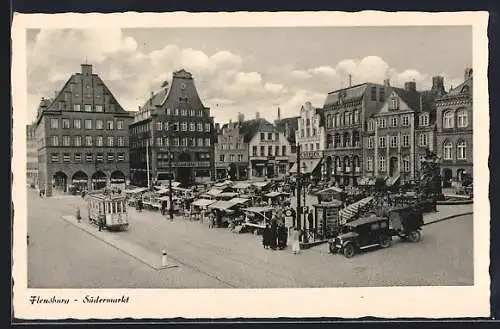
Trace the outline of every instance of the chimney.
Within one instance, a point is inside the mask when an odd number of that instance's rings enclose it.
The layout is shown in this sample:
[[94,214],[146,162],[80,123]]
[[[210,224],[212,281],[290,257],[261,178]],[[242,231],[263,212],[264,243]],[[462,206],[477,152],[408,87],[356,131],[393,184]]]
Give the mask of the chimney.
[[256,112],[255,117],[256,119],[260,119],[260,112]]
[[88,64],[81,64],[81,73],[84,75],[91,75],[92,73],[92,65]]
[[277,120],[280,121],[281,119],[281,114],[280,107],[278,107],[277,112]]
[[420,94],[419,97],[419,108],[421,112],[423,109],[423,103],[422,94]]
[[444,78],[441,76],[434,76],[432,79],[432,88],[431,90],[435,93],[442,95],[445,93],[444,82]]
[[351,87],[352,85],[352,76],[350,73],[348,77],[349,77],[349,86],[347,87]]
[[390,79],[384,79],[384,86],[389,87],[390,87]]
[[473,72],[472,68],[466,68],[465,70],[464,77],[464,81],[470,78],[472,78],[472,74]]
[[416,82],[414,81],[410,81],[405,83],[404,87],[406,91],[416,91]]

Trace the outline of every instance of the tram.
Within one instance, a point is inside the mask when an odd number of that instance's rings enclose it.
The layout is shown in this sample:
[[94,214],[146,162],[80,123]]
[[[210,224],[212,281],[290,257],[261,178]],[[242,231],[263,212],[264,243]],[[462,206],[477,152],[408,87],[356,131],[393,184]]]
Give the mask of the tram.
[[97,225],[102,221],[103,227],[109,230],[117,230],[119,231],[128,229],[128,220],[126,202],[126,197],[119,194],[96,193],[88,194],[88,208],[89,220],[93,223]]

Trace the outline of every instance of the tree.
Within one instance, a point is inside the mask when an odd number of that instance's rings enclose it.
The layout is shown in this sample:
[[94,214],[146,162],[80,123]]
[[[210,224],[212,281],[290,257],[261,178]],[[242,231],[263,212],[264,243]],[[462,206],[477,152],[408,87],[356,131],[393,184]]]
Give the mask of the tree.
[[440,169],[440,160],[435,153],[434,153],[427,148],[425,158],[421,162],[421,173],[418,193],[421,199],[438,198],[442,196],[442,191]]

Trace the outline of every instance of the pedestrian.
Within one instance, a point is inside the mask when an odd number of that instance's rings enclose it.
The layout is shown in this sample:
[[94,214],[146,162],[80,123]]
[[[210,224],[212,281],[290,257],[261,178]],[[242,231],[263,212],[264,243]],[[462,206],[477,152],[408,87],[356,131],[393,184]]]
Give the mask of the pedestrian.
[[161,203],[161,215],[164,216],[165,214],[166,206],[165,201],[162,200]]
[[99,232],[100,230],[101,232],[104,227],[104,217],[103,215],[99,215],[98,218],[98,224]]
[[283,222],[280,222],[278,226],[278,248],[281,250],[285,249],[287,245],[287,239],[288,233],[286,228]]
[[268,249],[270,247],[271,231],[269,224],[266,224],[266,226],[263,231],[262,238],[262,242],[264,249]]
[[311,233],[313,231],[314,227],[314,220],[313,209],[311,209],[308,215],[309,232]]
[[277,223],[276,217],[274,217],[271,222],[271,226],[270,245],[271,249],[276,250],[277,246],[277,240],[278,236]]
[[295,227],[292,232],[291,238],[292,244],[292,250],[294,254],[296,254],[300,253],[300,230],[296,227]]

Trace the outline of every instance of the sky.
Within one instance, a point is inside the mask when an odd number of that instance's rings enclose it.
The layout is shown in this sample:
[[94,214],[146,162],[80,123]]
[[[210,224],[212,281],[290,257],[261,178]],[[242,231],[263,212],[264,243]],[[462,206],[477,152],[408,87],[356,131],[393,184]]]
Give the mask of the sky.
[[182,28],[98,29],[29,29],[27,35],[28,101],[27,118],[30,123],[35,117],[41,97],[51,97],[62,88],[71,75],[80,71],[80,63],[93,64],[93,71],[101,77],[122,106],[127,110],[135,111],[146,101],[151,92],[159,89],[162,82],[171,79],[173,71],[183,68],[192,73],[200,96],[205,106],[209,107],[217,123],[235,120],[241,111],[247,120],[254,118],[257,112],[267,120],[275,120],[280,106],[282,117],[297,116],[301,105],[308,101],[318,108],[322,106],[328,92],[348,86],[350,74],[353,85],[366,82],[382,83],[388,77],[394,86],[403,86],[405,81],[415,81],[419,90],[430,89],[432,76],[443,75],[446,89],[460,84],[466,67],[472,67],[472,28],[467,26],[417,26],[413,27],[320,27]]

